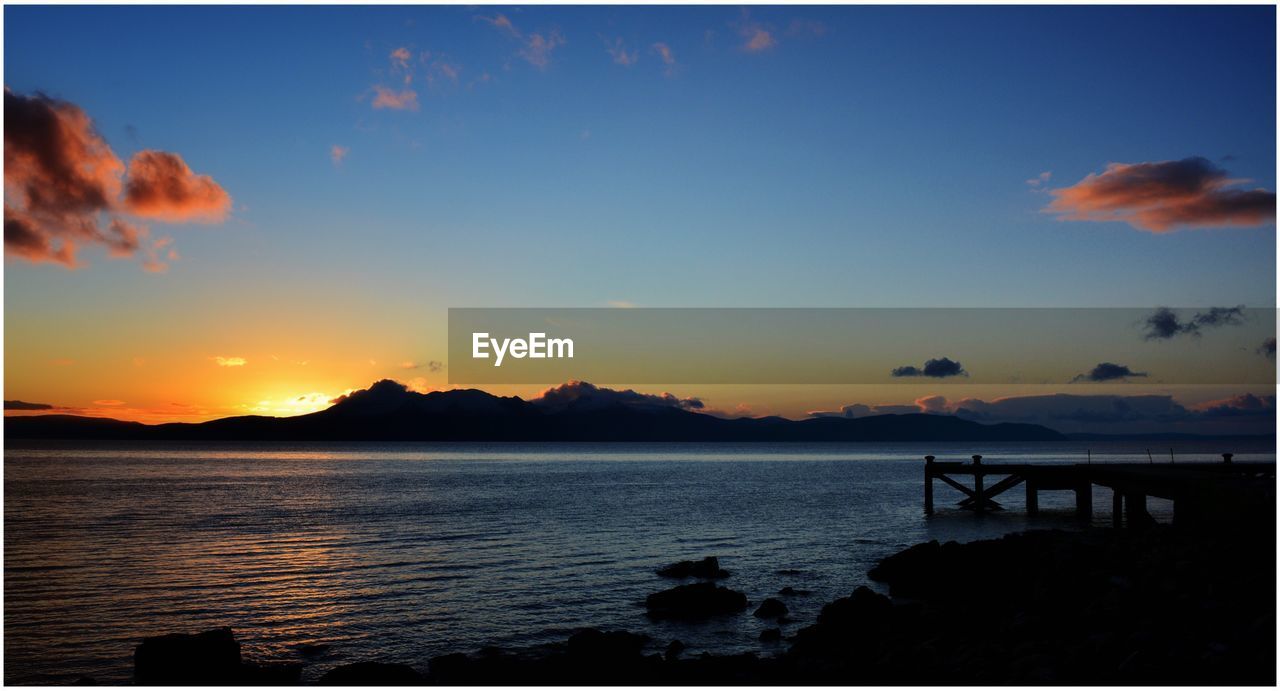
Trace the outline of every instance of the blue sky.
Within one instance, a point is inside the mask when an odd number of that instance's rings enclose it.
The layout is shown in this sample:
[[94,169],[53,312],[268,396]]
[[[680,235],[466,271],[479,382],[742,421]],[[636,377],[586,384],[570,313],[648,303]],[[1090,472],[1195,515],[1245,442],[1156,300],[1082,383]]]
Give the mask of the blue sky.
[[[1160,162],[1202,156],[1248,186],[1275,190],[1274,7],[724,7],[56,7],[6,6],[6,86],[19,94],[43,92],[81,107],[122,160],[142,148],[178,152],[194,172],[211,176],[235,201],[223,224],[151,228],[172,235],[182,257],[160,276],[84,248],[85,269],[9,261],[6,271],[8,325],[34,331],[50,313],[100,331],[140,315],[219,339],[212,324],[236,322],[342,341],[352,332],[408,350],[443,346],[444,310],[451,306],[603,306],[613,301],[646,306],[1275,306],[1275,225],[1152,233],[1123,222],[1064,221],[1044,212],[1052,188],[1072,186],[1111,163]],[[418,110],[375,109],[376,86],[416,91]],[[407,48],[414,80],[406,86],[392,52]],[[527,58],[534,35],[551,44],[536,63]],[[634,64],[619,64],[607,49],[620,46]],[[746,47],[763,30],[770,41],[761,51]],[[339,164],[330,159],[334,145],[348,152]]]

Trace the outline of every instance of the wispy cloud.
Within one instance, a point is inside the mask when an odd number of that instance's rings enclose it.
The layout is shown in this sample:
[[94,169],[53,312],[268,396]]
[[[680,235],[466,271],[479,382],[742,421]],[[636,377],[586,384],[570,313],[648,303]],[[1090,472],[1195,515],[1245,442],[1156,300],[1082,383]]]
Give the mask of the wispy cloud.
[[221,367],[241,367],[247,365],[247,360],[242,357],[212,356],[214,357],[209,358]]
[[678,67],[678,64],[673,51],[667,43],[657,42],[651,45],[651,49],[659,58],[664,66],[664,73],[669,77],[674,75]]
[[419,110],[418,96],[415,90],[406,88],[398,91],[376,84],[373,88],[375,96],[371,106],[375,109],[404,110],[415,111]]
[[743,42],[739,45],[742,50],[751,53],[760,53],[773,49],[777,44],[777,40],[773,34],[771,27],[752,20],[748,11],[744,9],[739,20],[731,24]]
[[520,46],[517,50],[517,55],[538,69],[544,69],[550,64],[554,50],[567,43],[564,37],[557,28],[526,33],[517,28],[509,18],[502,14],[492,17],[480,16],[476,19],[486,22],[505,35],[519,42]]
[[613,40],[605,39],[606,51],[611,57],[614,63],[627,67],[634,65],[638,60],[638,51],[627,49],[623,38],[620,37]]
[[1180,335],[1200,336],[1203,330],[1216,327],[1241,325],[1245,320],[1244,305],[1240,305],[1233,307],[1212,307],[1205,311],[1195,313],[1190,319],[1183,321],[1176,312],[1168,308],[1162,307],[1158,308],[1143,321],[1144,341],[1168,340]]
[[1048,184],[1052,176],[1051,171],[1045,171],[1032,178],[1026,180],[1025,183],[1028,187],[1035,189],[1041,189]]
[[350,151],[348,147],[335,144],[330,147],[329,153],[332,163],[336,166],[341,164],[346,158]]
[[1237,186],[1248,181],[1232,179],[1227,172],[1201,156],[1174,161],[1131,163],[1110,163],[1101,174],[1091,174],[1072,186],[1050,190],[1054,199],[1044,210],[1066,221],[1113,221],[1124,222],[1137,229],[1158,233],[1168,232],[1180,228],[1239,227],[1256,227],[1275,221],[1276,193],[1259,188],[1245,189]]

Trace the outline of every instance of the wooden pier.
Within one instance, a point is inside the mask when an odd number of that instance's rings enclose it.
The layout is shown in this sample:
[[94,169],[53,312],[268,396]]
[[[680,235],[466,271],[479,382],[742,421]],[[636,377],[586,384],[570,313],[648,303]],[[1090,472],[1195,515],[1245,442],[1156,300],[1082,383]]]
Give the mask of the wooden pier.
[[[925,456],[924,501],[926,514],[934,514],[934,479],[961,492],[959,507],[979,513],[1004,510],[997,497],[1020,485],[1025,487],[1025,508],[1029,516],[1039,513],[1039,493],[1043,491],[1074,491],[1077,517],[1085,522],[1092,519],[1094,486],[1104,487],[1112,492],[1112,519],[1114,527],[1146,525],[1154,521],[1147,512],[1147,497],[1154,497],[1174,501],[1174,523],[1202,523],[1234,522],[1248,515],[1274,516],[1275,507],[1275,463],[1232,463],[1233,454],[1226,453],[1219,463],[1103,463],[1075,464],[983,463],[981,455],[973,455],[971,463],[939,461],[933,456]],[[972,476],[972,487],[958,480],[960,476]],[[988,485],[987,478],[996,478],[995,483]]]

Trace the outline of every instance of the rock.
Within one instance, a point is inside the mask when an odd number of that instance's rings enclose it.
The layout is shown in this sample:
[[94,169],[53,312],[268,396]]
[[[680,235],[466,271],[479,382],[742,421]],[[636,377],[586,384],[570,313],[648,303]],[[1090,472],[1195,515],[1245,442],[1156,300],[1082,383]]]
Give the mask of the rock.
[[743,593],[705,582],[700,582],[676,587],[649,595],[645,602],[649,617],[656,619],[699,619],[741,612],[747,608],[747,598]]
[[240,647],[230,628],[225,627],[196,634],[170,634],[146,638],[134,651],[134,679],[136,683],[146,685],[183,684],[224,685],[238,682],[241,675],[241,662]]
[[301,681],[302,663],[281,662],[263,663],[249,663],[242,663],[238,680],[240,684],[259,686],[274,685],[296,685]]
[[767,598],[762,603],[754,612],[754,616],[758,618],[773,619],[779,618],[785,616],[788,611],[784,603],[774,598]]
[[627,659],[639,657],[644,646],[649,640],[649,636],[623,631],[602,632],[596,629],[584,629],[573,634],[567,641],[567,650],[570,655],[596,660],[608,660]]
[[680,640],[676,639],[670,642],[666,649],[664,657],[667,661],[671,661],[677,659],[687,647]]
[[730,576],[729,572],[720,568],[717,557],[711,556],[698,561],[680,561],[659,569],[656,574],[664,577],[681,579],[686,578],[721,579]]
[[462,683],[467,680],[472,669],[472,660],[464,653],[453,653],[434,657],[429,660],[429,674],[433,683],[447,685]]
[[326,685],[357,686],[380,685],[416,685],[424,683],[424,678],[410,666],[403,664],[366,661],[339,666],[329,670],[319,680],[319,684]]
[[330,649],[331,645],[320,643],[313,643],[309,644],[300,644],[295,647],[300,656],[311,658],[322,655]]
[[812,591],[808,590],[796,589],[790,586],[786,586],[779,590],[777,594],[781,596],[807,596],[812,594]]
[[770,628],[762,631],[759,636],[759,640],[762,642],[779,642],[782,638],[781,628]]

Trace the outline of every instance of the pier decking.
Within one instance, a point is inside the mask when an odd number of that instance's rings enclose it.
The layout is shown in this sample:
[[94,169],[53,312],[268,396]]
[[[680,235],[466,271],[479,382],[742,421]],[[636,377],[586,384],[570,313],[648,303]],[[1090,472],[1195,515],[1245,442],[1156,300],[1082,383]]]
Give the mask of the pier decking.
[[[1025,487],[1025,509],[1029,515],[1038,514],[1040,491],[1067,490],[1075,493],[1077,517],[1086,521],[1092,519],[1094,486],[1106,488],[1113,493],[1112,518],[1115,527],[1144,525],[1153,521],[1146,509],[1147,497],[1156,497],[1173,501],[1175,524],[1234,522],[1246,516],[1274,514],[1276,481],[1274,462],[1232,463],[1233,454],[1227,453],[1219,463],[1103,463],[1075,464],[983,463],[980,455],[973,456],[971,463],[939,461],[933,456],[925,456],[924,501],[926,514],[934,514],[934,480],[938,480],[963,494],[957,506],[980,513],[1003,510],[996,497],[1020,485]],[[956,476],[972,476],[972,487],[958,480]],[[988,487],[987,478],[1000,478]]]

